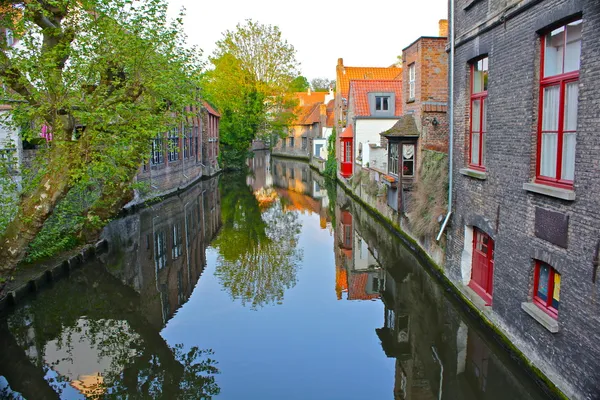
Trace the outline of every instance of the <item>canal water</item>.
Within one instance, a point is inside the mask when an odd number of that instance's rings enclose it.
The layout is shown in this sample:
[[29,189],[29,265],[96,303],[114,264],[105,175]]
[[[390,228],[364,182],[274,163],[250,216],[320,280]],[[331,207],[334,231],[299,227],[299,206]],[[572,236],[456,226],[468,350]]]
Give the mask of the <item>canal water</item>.
[[0,398],[53,399],[115,398],[120,399],[377,399],[545,399],[544,394],[444,295],[444,291],[401,243],[366,211],[302,162],[271,158],[267,152],[259,152],[249,161],[250,175],[225,175],[201,182],[183,193],[111,223],[103,234],[110,241],[109,252],[26,302],[0,321]]

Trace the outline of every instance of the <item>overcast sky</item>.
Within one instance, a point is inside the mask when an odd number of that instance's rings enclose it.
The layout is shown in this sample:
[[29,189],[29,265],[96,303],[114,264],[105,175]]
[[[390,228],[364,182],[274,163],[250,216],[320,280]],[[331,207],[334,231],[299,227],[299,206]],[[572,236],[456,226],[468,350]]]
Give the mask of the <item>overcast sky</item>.
[[298,2],[267,0],[170,0],[169,14],[175,15],[182,6],[186,8],[185,30],[189,37],[189,43],[198,45],[203,51],[205,58],[213,52],[216,42],[225,30],[233,30],[238,23],[250,18],[261,23],[279,26],[284,38],[295,47],[302,74],[310,80],[317,77],[335,79],[335,68],[338,58],[343,58],[345,66],[388,66],[395,62],[402,49],[421,36],[438,36],[438,20],[447,18],[448,0],[399,0],[357,1],[306,0]]

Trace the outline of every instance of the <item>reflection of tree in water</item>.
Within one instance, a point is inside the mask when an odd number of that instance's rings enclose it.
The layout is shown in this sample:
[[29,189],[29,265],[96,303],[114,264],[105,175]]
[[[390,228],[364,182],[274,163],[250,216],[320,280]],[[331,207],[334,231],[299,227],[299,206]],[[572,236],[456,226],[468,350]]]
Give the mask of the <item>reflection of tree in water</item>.
[[230,293],[233,298],[241,300],[243,304],[251,303],[252,309],[268,304],[282,302],[285,290],[295,286],[297,269],[302,258],[302,251],[296,247],[301,227],[297,213],[286,213],[278,200],[261,213],[258,202],[243,180],[225,179],[229,182],[222,189],[221,207],[223,224],[220,234],[213,244],[219,251],[216,273],[221,283]]
[[19,308],[6,320],[0,319],[0,375],[6,378],[14,391],[21,392],[26,399],[58,399],[69,385],[85,394],[87,398],[140,398],[209,399],[221,392],[214,378],[219,372],[211,350],[202,350],[197,347],[184,349],[183,345],[169,346],[159,334],[160,327],[151,326],[140,311],[140,299],[137,293],[99,268],[91,266],[83,274],[75,275],[68,281],[60,281],[52,291],[44,292],[27,307]]

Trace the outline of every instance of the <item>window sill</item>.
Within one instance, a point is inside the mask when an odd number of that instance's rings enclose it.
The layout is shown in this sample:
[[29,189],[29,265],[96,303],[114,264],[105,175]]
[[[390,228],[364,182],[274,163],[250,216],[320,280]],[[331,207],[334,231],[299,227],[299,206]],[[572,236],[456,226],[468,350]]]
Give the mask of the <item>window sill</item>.
[[531,182],[523,183],[523,189],[530,192],[536,193],[569,201],[574,201],[576,197],[575,192],[572,190],[560,188],[555,187]]
[[406,101],[407,104],[412,103],[414,103],[416,101],[415,98],[411,98]]
[[521,302],[521,308],[529,315],[539,323],[545,328],[552,333],[556,333],[559,331],[558,322],[553,318],[548,315],[542,310],[532,302]]
[[461,168],[459,171],[460,174],[481,180],[486,180],[487,178],[487,174],[485,171],[481,171],[468,168]]

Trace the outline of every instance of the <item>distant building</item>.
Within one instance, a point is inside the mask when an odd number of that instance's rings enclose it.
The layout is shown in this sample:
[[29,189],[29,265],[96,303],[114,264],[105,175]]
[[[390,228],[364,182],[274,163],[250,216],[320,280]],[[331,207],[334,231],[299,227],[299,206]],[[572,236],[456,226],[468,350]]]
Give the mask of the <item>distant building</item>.
[[193,117],[189,117],[186,122],[167,131],[158,133],[152,141],[150,159],[141,166],[136,178],[138,183],[145,183],[146,187],[138,191],[134,202],[143,201],[150,198],[170,193],[184,188],[204,176],[212,176],[220,170],[218,163],[219,145],[219,126],[220,114],[207,102],[203,101],[189,107],[187,111],[192,113]]
[[524,355],[570,399],[598,398],[600,362],[600,310],[597,299],[600,288],[600,216],[599,113],[600,81],[600,5],[597,0],[491,1],[456,0],[455,4],[454,115],[452,218],[448,234],[446,274],[482,314],[507,336]]

